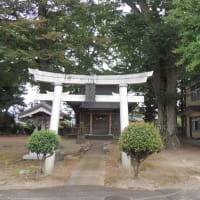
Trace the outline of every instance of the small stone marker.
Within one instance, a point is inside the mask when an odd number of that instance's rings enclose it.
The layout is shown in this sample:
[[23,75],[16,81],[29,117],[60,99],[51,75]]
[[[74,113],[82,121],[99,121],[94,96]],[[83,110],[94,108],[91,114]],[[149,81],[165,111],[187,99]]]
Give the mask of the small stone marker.
[[[23,155],[22,158],[24,160],[37,160],[38,158],[37,159],[37,154],[36,153],[30,152],[30,153]],[[42,154],[40,154],[39,157],[40,161],[42,158]]]
[[121,196],[107,196],[109,197],[105,197],[104,200],[132,200],[130,198]]

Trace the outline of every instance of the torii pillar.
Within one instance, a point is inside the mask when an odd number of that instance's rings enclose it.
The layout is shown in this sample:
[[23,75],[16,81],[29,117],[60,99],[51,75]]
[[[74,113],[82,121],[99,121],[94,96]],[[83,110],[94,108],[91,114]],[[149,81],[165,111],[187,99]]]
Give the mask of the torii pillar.
[[[123,131],[129,124],[129,120],[128,109],[128,99],[127,84],[120,84],[119,86],[120,102],[120,123],[121,135]],[[122,166],[127,169],[130,169],[131,167],[131,162],[130,158],[125,152],[121,152],[121,154]]]
[[[55,132],[55,134],[58,134],[59,123],[59,119],[61,103],[61,98],[63,87],[61,83],[55,83],[54,88],[53,101],[51,117],[50,122],[50,130]],[[45,161],[45,167],[44,165],[45,170],[45,174],[51,174],[54,168],[55,158],[55,152],[52,156],[48,157]]]

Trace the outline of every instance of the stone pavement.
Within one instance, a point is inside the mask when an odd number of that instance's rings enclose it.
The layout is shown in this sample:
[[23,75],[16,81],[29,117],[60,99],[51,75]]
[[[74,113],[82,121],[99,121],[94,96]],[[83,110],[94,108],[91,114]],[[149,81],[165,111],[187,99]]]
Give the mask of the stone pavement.
[[91,141],[91,148],[86,153],[83,157],[78,165],[72,170],[70,178],[68,179],[66,184],[69,185],[102,185],[103,187],[104,183],[105,165],[104,157],[105,157],[103,149],[104,145],[104,141]]
[[194,200],[200,200],[200,190],[175,190],[171,189],[167,190],[147,191],[133,191],[113,188],[109,188],[101,186],[63,186],[61,187],[46,188],[25,190],[26,189],[16,190],[0,190],[0,200],[137,200]]

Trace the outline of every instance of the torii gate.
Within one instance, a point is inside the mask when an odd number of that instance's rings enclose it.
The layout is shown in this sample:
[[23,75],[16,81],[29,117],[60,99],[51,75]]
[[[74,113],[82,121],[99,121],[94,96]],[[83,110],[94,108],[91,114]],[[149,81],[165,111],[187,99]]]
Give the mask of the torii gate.
[[[128,112],[128,102],[144,102],[144,96],[135,96],[131,94],[128,94],[127,89],[128,84],[134,84],[145,83],[148,77],[152,76],[153,72],[154,71],[133,74],[119,75],[84,75],[64,74],[41,71],[36,69],[29,69],[29,73],[33,75],[35,81],[54,83],[54,92],[46,94],[37,94],[36,100],[48,100],[53,101],[51,118],[50,123],[50,130],[54,131],[57,135],[58,131],[59,121],[60,107],[61,101],[76,101],[85,102],[85,95],[74,95],[67,93],[62,93],[63,89],[63,84],[84,85],[88,84],[103,85],[119,85],[119,94],[107,95],[95,95],[95,102],[120,102],[120,126],[121,132],[127,127],[129,123]],[[53,171],[55,159],[55,153],[54,155],[46,159],[45,164],[45,171],[48,175]],[[122,165],[128,167],[130,166],[130,160],[125,153],[122,153]]]

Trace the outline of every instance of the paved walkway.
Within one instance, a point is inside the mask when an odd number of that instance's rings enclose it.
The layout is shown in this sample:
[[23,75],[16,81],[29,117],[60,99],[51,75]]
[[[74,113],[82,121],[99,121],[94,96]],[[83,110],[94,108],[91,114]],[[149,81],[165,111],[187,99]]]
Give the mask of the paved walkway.
[[120,189],[103,187],[104,186],[64,186],[60,187],[48,188],[37,189],[23,190],[25,189],[17,190],[0,190],[0,200],[199,200],[200,192],[199,190],[193,190],[189,191],[185,190],[169,190],[147,191],[132,191]]
[[84,155],[79,164],[73,169],[70,177],[67,182],[67,185],[96,185],[103,186],[104,184],[105,165],[103,147],[103,141],[92,141],[91,143],[91,147],[88,152]]

